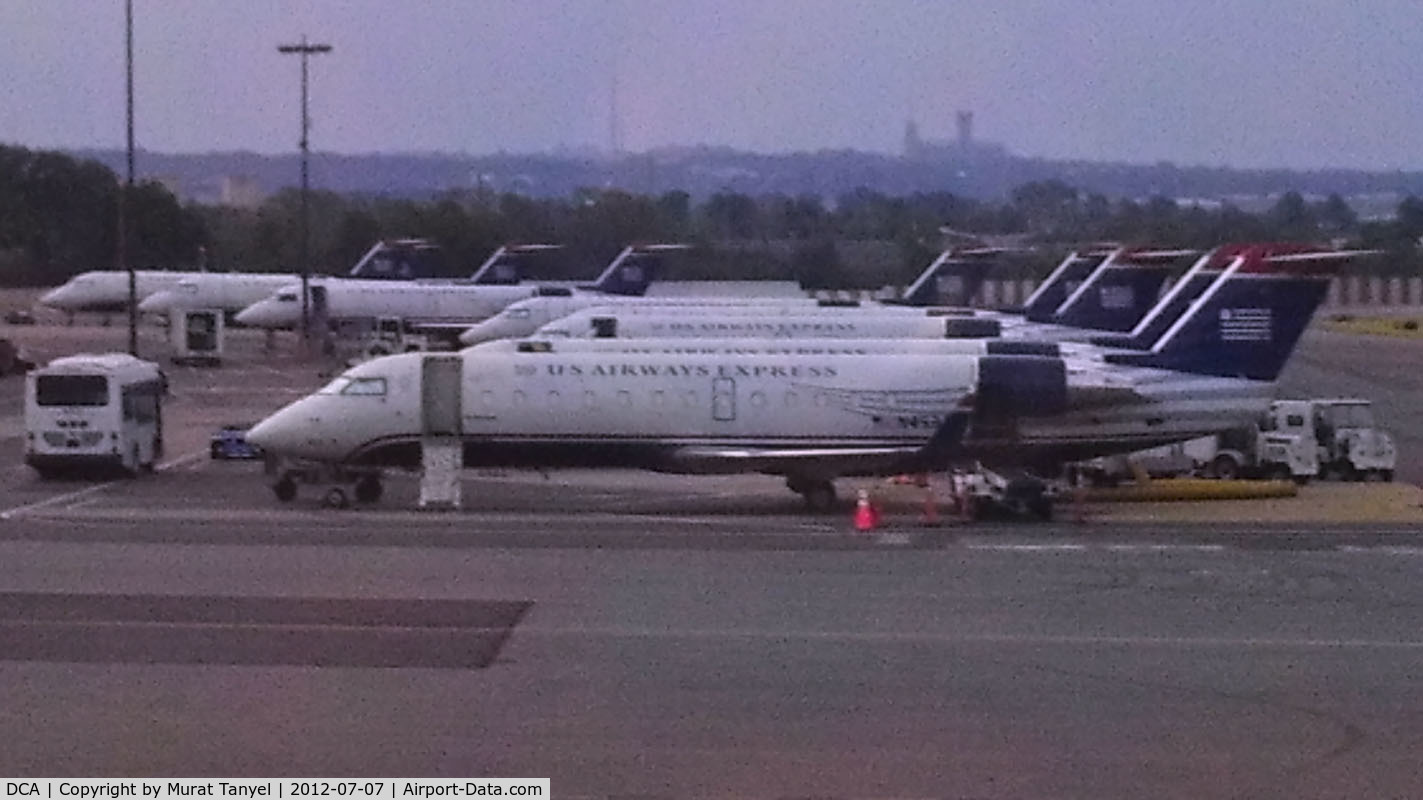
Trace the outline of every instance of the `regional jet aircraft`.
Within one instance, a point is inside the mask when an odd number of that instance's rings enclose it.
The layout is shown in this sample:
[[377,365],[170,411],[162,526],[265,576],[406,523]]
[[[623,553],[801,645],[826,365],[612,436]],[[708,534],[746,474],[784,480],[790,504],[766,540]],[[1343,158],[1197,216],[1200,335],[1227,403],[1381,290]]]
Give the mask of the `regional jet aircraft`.
[[[185,283],[215,294],[212,299],[224,301],[203,305],[190,304],[186,295],[183,304],[190,308],[222,308],[236,312],[243,306],[232,307],[226,296],[246,297],[264,289],[257,300],[292,282],[292,274],[224,273],[180,271],[136,270],[136,293],[141,302],[161,292],[172,292]],[[47,292],[39,298],[40,304],[68,312],[118,312],[127,308],[129,296],[127,271],[104,270],[81,273],[60,286]],[[412,279],[437,275],[432,259],[437,248],[423,240],[394,240],[376,243],[348,273],[349,277],[370,280]],[[163,311],[172,303],[169,298],[161,309],[156,302],[146,309],[140,303],[140,311]]]
[[[140,303],[139,312],[166,314],[175,307],[194,309],[218,309],[235,314],[291,285],[293,281],[291,274],[229,273],[201,273],[178,281],[174,287],[151,294]],[[454,281],[434,276],[445,274],[442,250],[434,243],[419,238],[377,242],[357,263],[348,275],[372,280],[404,280],[437,283]],[[499,246],[464,282],[475,284],[497,284],[518,283],[517,279],[510,281],[508,275],[517,275],[517,262],[534,254],[557,248],[556,245],[510,245]]]
[[[472,345],[491,340],[529,336],[543,326],[579,311],[596,306],[612,306],[618,308],[660,308],[676,314],[673,309],[746,307],[764,309],[772,307],[801,308],[815,307],[820,301],[810,298],[738,298],[734,297],[660,298],[612,298],[584,293],[576,296],[531,298],[513,303],[495,316],[471,326],[458,337],[462,345]],[[979,248],[965,251],[946,250],[930,263],[894,304],[909,306],[926,306],[940,303],[952,306],[966,306],[977,294],[995,258],[1008,250]]]
[[[515,301],[544,294],[569,294],[585,291],[619,295],[638,295],[645,291],[652,276],[638,247],[628,247],[610,263],[593,285],[581,289],[551,288],[525,284],[505,285],[475,284],[465,281],[439,283],[407,282],[402,284],[345,280],[324,282],[312,286],[311,299],[318,316],[330,321],[398,317],[413,329],[454,338],[468,326],[491,316]],[[264,328],[292,328],[301,320],[300,285],[292,285],[244,309],[236,318],[239,323]]]
[[[830,503],[836,476],[932,471],[966,460],[1046,466],[1208,435],[1256,418],[1268,405],[1277,376],[1327,289],[1333,270],[1353,253],[1276,254],[1262,245],[1242,251],[1149,351],[1110,353],[1098,358],[990,353],[938,354],[633,353],[560,352],[558,348],[474,348],[450,355],[406,354],[375,359],[348,371],[321,390],[278,411],[249,431],[248,439],[278,458],[329,465],[335,472],[419,464],[427,401],[456,409],[465,465],[635,467],[683,473],[757,472],[780,475],[813,506]],[[357,501],[379,498],[380,480],[368,472],[354,487]],[[294,472],[283,472],[273,488],[282,500],[295,496]]]
[[538,335],[585,337],[726,337],[749,336],[792,338],[823,337],[919,337],[942,338],[996,336],[1006,330],[1015,336],[1058,340],[1088,337],[1090,329],[1098,333],[1128,330],[1151,309],[1172,264],[1191,250],[1137,250],[1119,248],[1098,257],[1070,253],[1029,298],[1022,314],[951,309],[872,306],[855,309],[810,307],[807,303],[774,305],[711,306],[695,309],[675,309],[646,305],[587,308],[541,327]]

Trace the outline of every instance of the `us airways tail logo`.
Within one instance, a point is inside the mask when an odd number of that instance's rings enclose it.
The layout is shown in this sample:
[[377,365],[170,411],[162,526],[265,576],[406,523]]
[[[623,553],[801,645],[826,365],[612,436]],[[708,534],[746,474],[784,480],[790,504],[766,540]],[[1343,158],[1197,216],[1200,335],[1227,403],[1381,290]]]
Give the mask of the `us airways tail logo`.
[[1266,306],[1255,308],[1224,308],[1219,311],[1219,326],[1221,341],[1270,341],[1272,326],[1272,310]]
[[1109,310],[1121,310],[1131,308],[1135,302],[1135,292],[1131,286],[1102,286],[1099,293],[1099,301],[1102,308]]

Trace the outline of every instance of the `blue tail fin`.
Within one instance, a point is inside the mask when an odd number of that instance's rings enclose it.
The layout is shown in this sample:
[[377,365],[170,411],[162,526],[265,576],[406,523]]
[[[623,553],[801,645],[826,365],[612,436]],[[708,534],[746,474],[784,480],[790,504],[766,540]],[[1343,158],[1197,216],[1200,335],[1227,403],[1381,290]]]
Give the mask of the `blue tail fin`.
[[377,242],[357,263],[348,274],[355,278],[382,280],[408,280],[446,276],[444,252],[437,244],[424,239],[402,239]]
[[1106,257],[1097,268],[1062,304],[1055,313],[1053,321],[1059,324],[1098,330],[1123,332],[1132,330],[1156,304],[1161,288],[1178,259],[1195,251],[1184,250],[1119,250]]
[[1149,352],[1106,355],[1109,363],[1168,369],[1198,374],[1274,381],[1283,367],[1317,307],[1325,297],[1336,267],[1359,253],[1332,251],[1272,254],[1268,244],[1249,247],[1235,256],[1233,262],[1191,305],[1186,314],[1171,324]]
[[1103,253],[1085,254],[1072,252],[1061,262],[1024,302],[1022,312],[1029,321],[1047,323],[1054,322],[1053,315],[1071,293],[1075,291],[1091,274],[1107,255]]
[[993,264],[991,257],[998,251],[979,250],[969,251],[944,250],[904,291],[900,298],[886,304],[916,306],[943,305],[963,307],[969,305],[978,294]]
[[609,265],[593,284],[579,288],[611,294],[630,296],[641,296],[661,272],[663,253],[688,249],[686,245],[637,245],[626,247]]
[[469,276],[468,281],[475,284],[488,285],[516,285],[527,278],[526,268],[529,258],[535,254],[561,249],[561,245],[539,244],[511,244],[499,247]]

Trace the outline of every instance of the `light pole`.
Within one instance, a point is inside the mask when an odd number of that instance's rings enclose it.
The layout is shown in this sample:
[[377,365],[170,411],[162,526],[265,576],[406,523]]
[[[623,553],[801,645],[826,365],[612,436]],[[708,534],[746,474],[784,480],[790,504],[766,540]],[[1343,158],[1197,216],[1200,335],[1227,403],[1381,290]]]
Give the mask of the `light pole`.
[[128,292],[128,350],[131,355],[138,356],[137,336],[137,303],[136,273],[128,255],[128,223],[127,203],[132,193],[134,182],[134,107],[133,70],[133,21],[132,0],[125,0],[126,101],[126,129],[127,165],[126,182],[120,190],[118,201],[118,240],[117,257],[119,270],[127,270]]
[[314,54],[329,53],[332,49],[331,45],[308,43],[304,34],[299,44],[279,45],[278,52],[285,54],[299,54],[301,66],[301,195],[300,205],[301,229],[300,258],[302,293],[302,337],[309,340],[310,334],[309,282],[310,278],[308,198],[309,189],[308,146],[309,117],[308,112],[308,57]]

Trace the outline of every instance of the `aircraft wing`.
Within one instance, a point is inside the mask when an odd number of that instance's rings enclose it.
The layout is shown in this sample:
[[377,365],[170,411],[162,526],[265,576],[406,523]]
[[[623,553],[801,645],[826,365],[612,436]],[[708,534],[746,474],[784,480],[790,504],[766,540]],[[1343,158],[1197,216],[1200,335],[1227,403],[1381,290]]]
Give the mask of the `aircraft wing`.
[[680,471],[709,474],[738,473],[753,471],[775,474],[785,474],[810,471],[818,464],[833,465],[833,474],[873,474],[894,471],[897,465],[911,463],[921,454],[923,447],[911,444],[902,446],[790,447],[749,447],[704,445],[680,447],[669,453],[671,463]]

